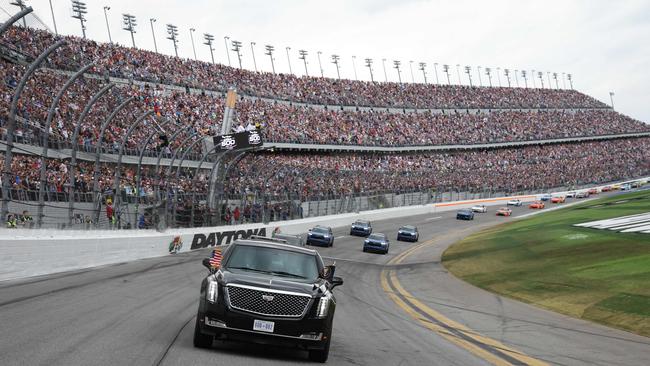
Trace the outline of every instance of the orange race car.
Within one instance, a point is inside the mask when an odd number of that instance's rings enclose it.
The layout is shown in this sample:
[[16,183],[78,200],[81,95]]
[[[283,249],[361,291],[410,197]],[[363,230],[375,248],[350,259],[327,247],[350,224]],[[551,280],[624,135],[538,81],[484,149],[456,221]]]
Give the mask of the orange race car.
[[554,203],[565,203],[566,199],[564,196],[554,196],[556,197],[552,197],[551,202]]
[[496,215],[499,216],[511,216],[512,214],[512,210],[508,208],[504,207],[502,207],[496,211]]
[[530,209],[541,209],[545,208],[545,206],[544,202],[540,201],[536,201],[532,203],[529,206]]

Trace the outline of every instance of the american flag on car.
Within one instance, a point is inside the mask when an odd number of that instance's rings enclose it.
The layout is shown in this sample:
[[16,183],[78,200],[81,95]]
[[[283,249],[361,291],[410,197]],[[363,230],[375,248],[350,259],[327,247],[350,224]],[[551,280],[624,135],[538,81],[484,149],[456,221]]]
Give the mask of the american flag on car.
[[210,260],[210,265],[214,268],[219,268],[221,264],[222,256],[222,249],[220,248],[215,248],[212,252],[212,254]]

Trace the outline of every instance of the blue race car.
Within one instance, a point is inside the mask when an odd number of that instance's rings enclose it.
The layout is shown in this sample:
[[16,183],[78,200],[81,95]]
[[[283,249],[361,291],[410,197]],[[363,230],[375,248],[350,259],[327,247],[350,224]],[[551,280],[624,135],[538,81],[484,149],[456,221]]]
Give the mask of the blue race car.
[[331,228],[323,226],[318,225],[313,228],[309,230],[306,241],[307,245],[320,245],[328,247],[332,247],[334,242],[334,236]]
[[419,238],[419,235],[417,227],[410,225],[406,225],[399,228],[397,235],[397,240],[400,241],[406,241],[417,242]]
[[369,221],[363,220],[357,220],[351,225],[350,234],[351,235],[368,237],[372,232],[372,227]]
[[386,235],[381,233],[371,234],[365,239],[363,247],[363,252],[376,252],[384,254],[387,254],[389,250],[389,241]]
[[469,209],[462,209],[457,212],[456,219],[461,220],[473,220],[474,218],[474,213]]

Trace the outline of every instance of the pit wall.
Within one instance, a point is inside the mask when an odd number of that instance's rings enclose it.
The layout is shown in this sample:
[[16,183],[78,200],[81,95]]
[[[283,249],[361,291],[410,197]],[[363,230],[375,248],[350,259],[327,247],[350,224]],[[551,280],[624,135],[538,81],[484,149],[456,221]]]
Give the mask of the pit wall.
[[[19,229],[0,229],[0,246],[2,253],[0,260],[0,281],[12,280],[125,262],[168,255],[176,248],[179,253],[221,245],[228,244],[238,238],[246,238],[252,235],[270,236],[277,227],[284,233],[295,234],[305,233],[315,225],[325,225],[335,228],[349,226],[355,219],[380,220],[457,210],[479,204],[489,206],[504,205],[509,199],[520,199],[525,202],[539,199],[542,194],[451,202],[405,207],[400,207],[276,222],[268,224],[247,224],[243,225],[184,229],[169,229],[164,232],[145,230],[114,231],[106,230],[90,231]],[[559,196],[567,192],[553,192]]]

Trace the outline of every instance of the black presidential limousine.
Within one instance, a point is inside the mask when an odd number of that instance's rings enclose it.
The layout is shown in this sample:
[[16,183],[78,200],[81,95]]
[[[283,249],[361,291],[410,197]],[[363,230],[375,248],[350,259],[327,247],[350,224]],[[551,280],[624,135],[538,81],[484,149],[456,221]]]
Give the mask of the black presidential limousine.
[[214,269],[209,258],[203,259],[203,263],[211,272],[202,282],[194,338],[194,346],[203,348],[211,347],[214,339],[221,339],[295,347],[307,350],[312,361],[324,362],[328,359],[336,301],[332,290],[343,283],[342,279],[334,276],[335,266],[324,266],[321,256],[316,251],[302,247],[285,244],[280,240],[256,238],[244,240],[238,240],[224,248],[220,269]]

